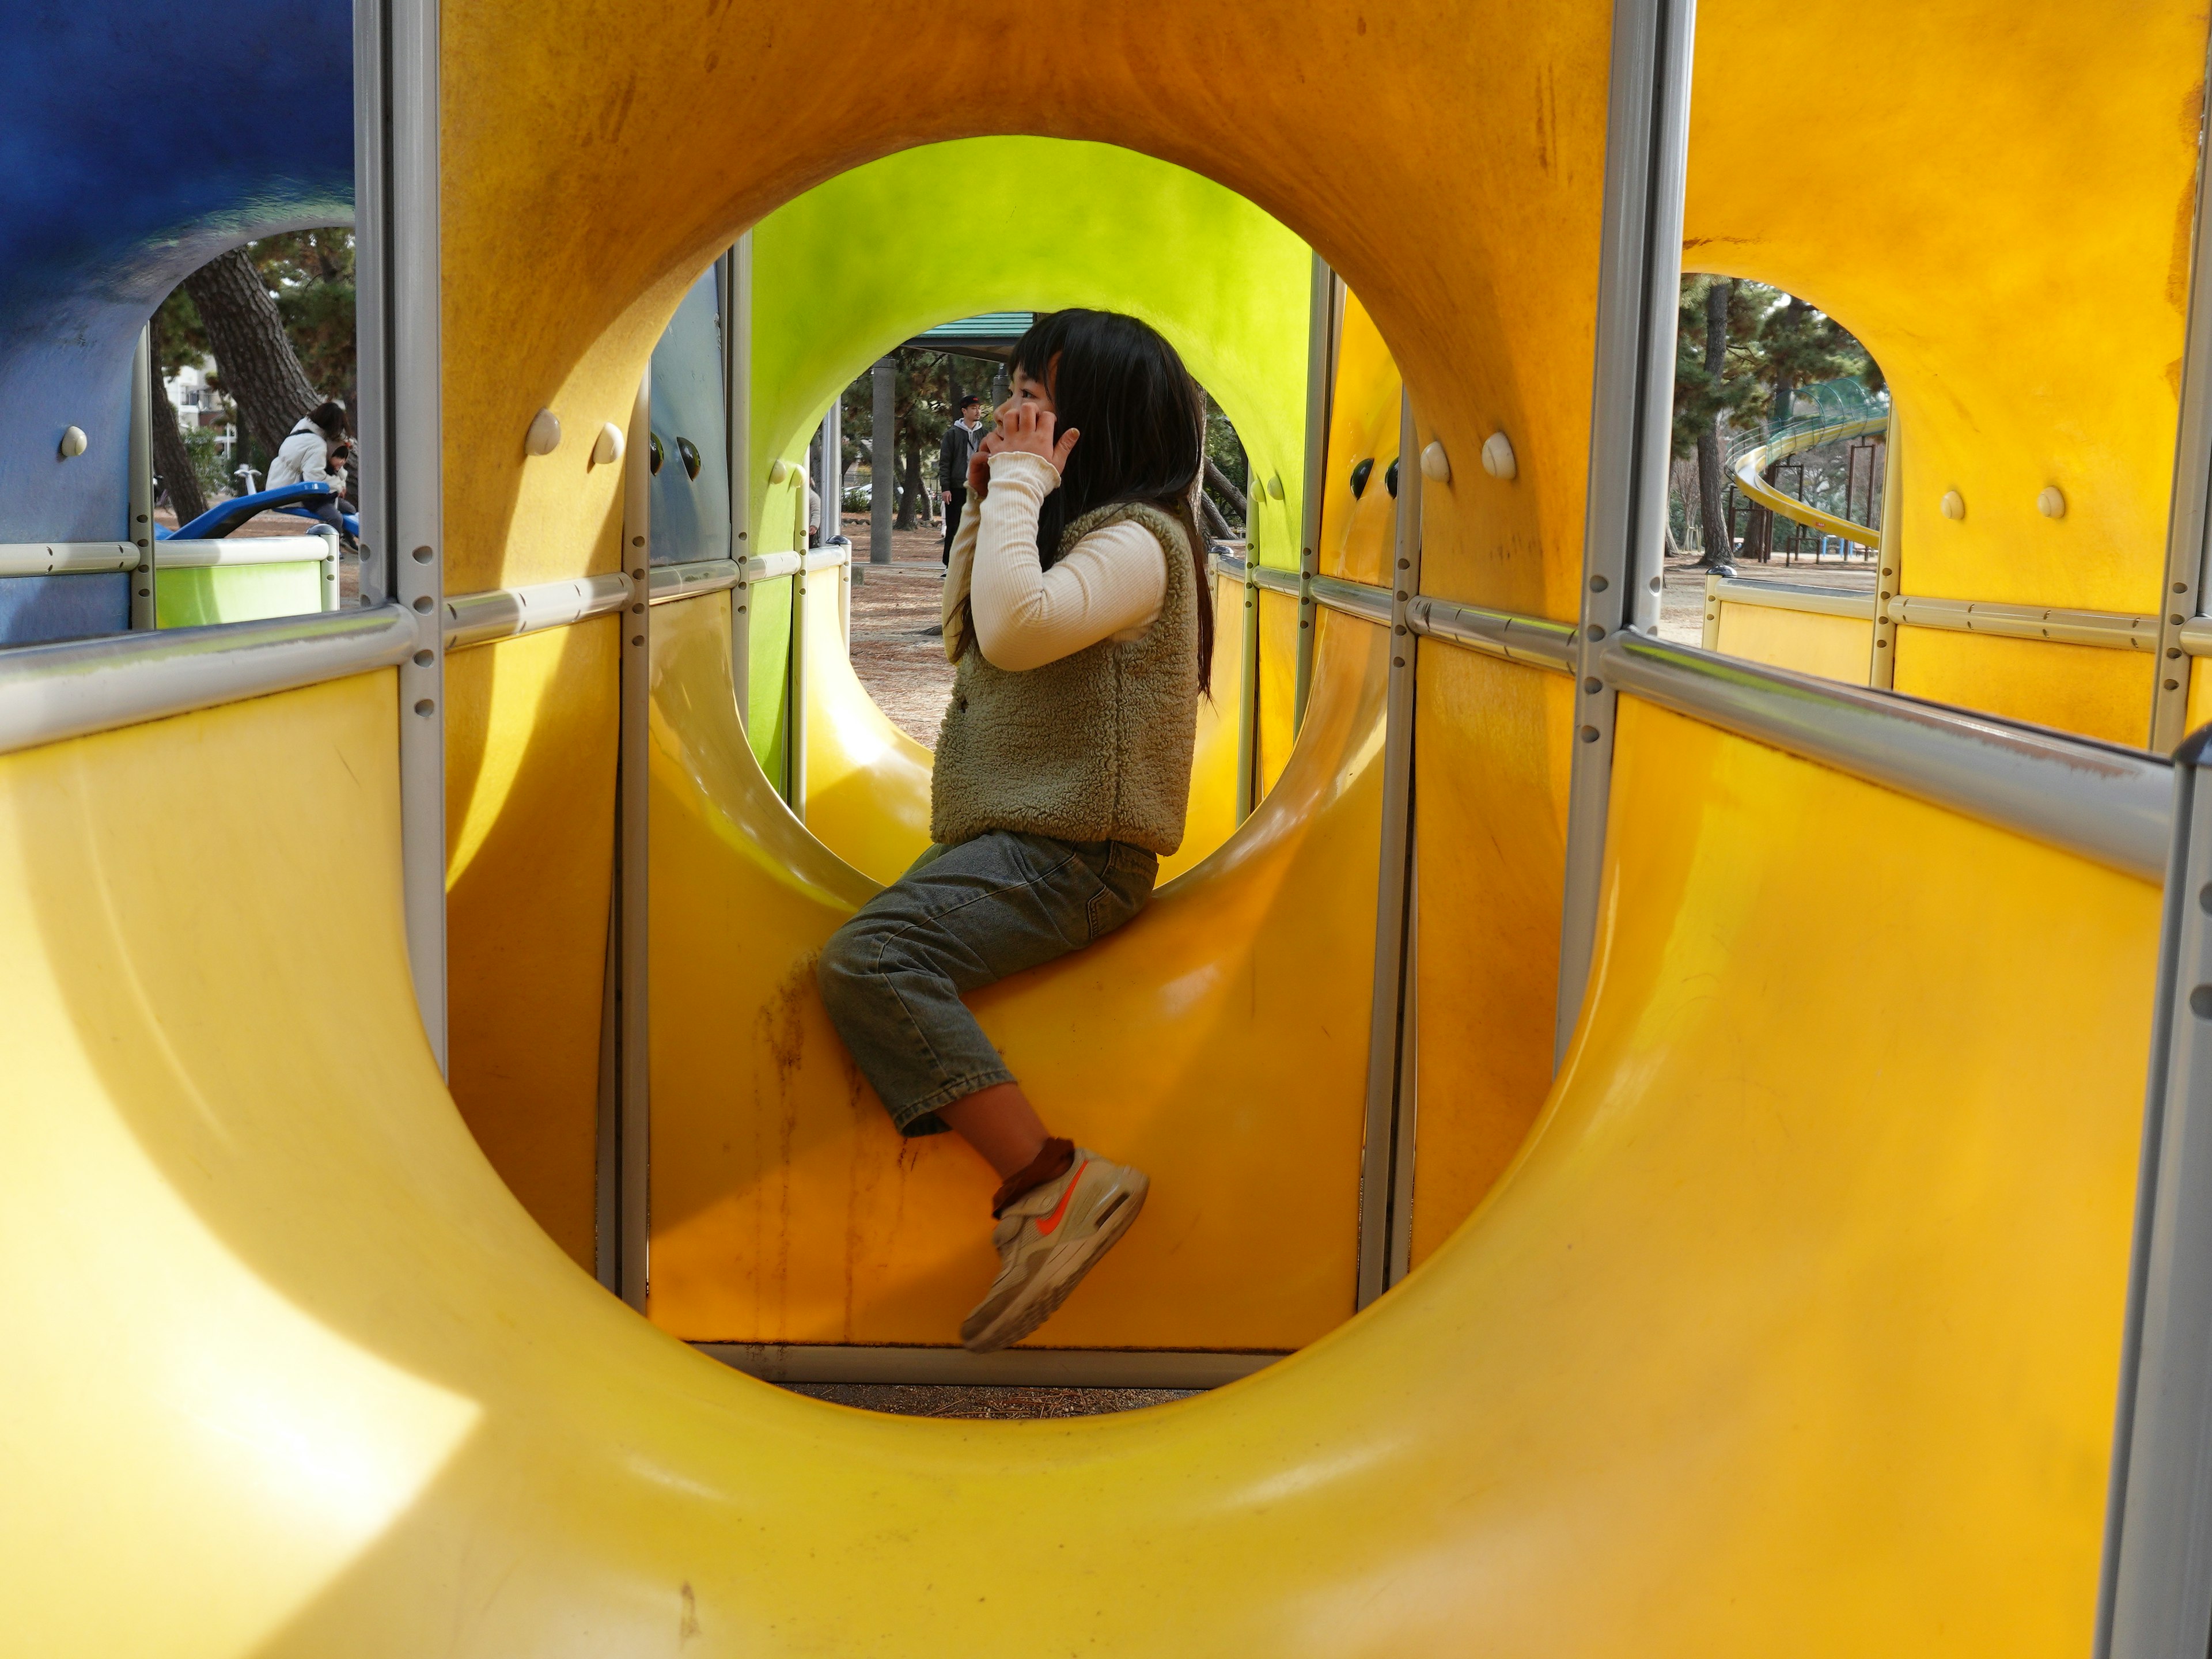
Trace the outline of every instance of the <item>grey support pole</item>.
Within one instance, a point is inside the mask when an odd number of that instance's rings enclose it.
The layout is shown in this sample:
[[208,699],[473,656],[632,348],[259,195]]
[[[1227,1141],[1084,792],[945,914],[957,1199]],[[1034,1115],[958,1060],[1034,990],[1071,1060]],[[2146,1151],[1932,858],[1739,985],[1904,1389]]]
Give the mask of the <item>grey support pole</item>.
[[1258,732],[1259,715],[1260,640],[1258,549],[1251,535],[1252,518],[1248,514],[1248,534],[1243,562],[1244,582],[1242,590],[1237,772],[1235,817],[1239,823],[1250,816],[1261,800]]
[[1894,688],[1898,629],[1887,614],[1889,601],[1901,593],[1901,532],[1903,486],[1901,425],[1893,388],[1893,402],[1885,447],[1884,492],[1881,521],[1881,542],[1877,556],[1878,576],[1869,686],[1885,690]]
[[870,563],[881,565],[891,563],[895,486],[888,487],[896,465],[885,465],[886,453],[896,455],[891,438],[896,422],[896,356],[888,356],[877,361],[872,371],[871,511]]
[[134,356],[129,437],[129,488],[127,536],[139,552],[139,562],[131,575],[130,627],[135,631],[156,628],[154,500],[151,428],[154,371],[149,325],[141,331]]
[[650,1218],[649,1010],[648,998],[650,655],[649,635],[651,370],[648,365],[636,393],[624,454],[623,552],[633,586],[631,602],[621,613],[617,890],[619,1285],[622,1299],[642,1312],[648,1298]]
[[1626,630],[1656,631],[1662,578],[1680,276],[1683,187],[1694,26],[1694,0],[1614,0],[1595,338],[1595,361],[1576,698],[1554,1058],[1562,1057],[1577,1018],[1592,961],[1605,843],[1617,695],[1598,670],[1598,654],[1607,638]]
[[750,680],[750,586],[742,574],[750,552],[751,463],[750,459],[752,247],[750,231],[724,257],[720,289],[724,387],[732,558],[738,562],[741,575],[731,593],[732,673],[740,726],[748,726]]
[[2201,736],[2177,753],[2174,836],[2169,867],[2106,1528],[2103,1567],[2093,1650],[2094,1659],[2199,1659],[2212,1639],[2212,759]]
[[1396,534],[1391,582],[1390,642],[1376,943],[1361,1183],[1357,1305],[1365,1307],[1404,1272],[1411,1199],[1413,1112],[1407,1061],[1413,1040],[1408,1017],[1413,964],[1409,952],[1413,865],[1414,726],[1418,637],[1409,626],[1408,606],[1419,592],[1422,542],[1420,448],[1409,393],[1401,394]]
[[1299,600],[1292,732],[1301,729],[1310,696],[1318,614],[1310,584],[1318,569],[1335,367],[1341,327],[1344,285],[1317,253],[1313,258],[1310,311],[1305,438],[1301,503],[1302,511]]
[[422,619],[418,647],[398,670],[403,906],[412,976],[427,1037],[441,1072],[447,1065],[441,455],[438,0],[356,0],[355,57],[359,383],[362,416],[362,599],[369,606],[395,599]]
[[829,546],[842,534],[842,395],[833,399],[824,416],[819,435],[820,456],[817,487],[821,500],[820,544]]
[[2212,224],[2208,224],[2207,168],[2203,162],[2203,117],[2200,110],[2197,176],[2192,239],[2191,271],[2179,404],[2179,415],[2165,572],[2158,603],[2160,623],[2159,656],[2148,730],[2149,748],[2169,753],[2185,735],[2191,662],[2180,647],[2180,629],[2203,611],[2212,513],[2207,511],[2212,498]]

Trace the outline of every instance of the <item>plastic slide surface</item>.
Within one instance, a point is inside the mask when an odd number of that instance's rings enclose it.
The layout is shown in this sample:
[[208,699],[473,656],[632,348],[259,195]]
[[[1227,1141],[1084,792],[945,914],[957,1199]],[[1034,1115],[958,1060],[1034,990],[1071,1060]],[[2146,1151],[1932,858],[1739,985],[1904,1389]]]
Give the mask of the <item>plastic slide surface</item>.
[[[1124,1418],[1011,1425],[877,1418],[779,1393],[685,1351],[593,1286],[512,1200],[454,1115],[416,1029],[398,915],[393,697],[379,675],[0,760],[0,938],[18,969],[0,1019],[22,1109],[10,1112],[0,1283],[16,1337],[0,1449],[23,1503],[0,1510],[0,1591],[26,1652],[506,1653],[665,1646],[708,1653],[1035,1653],[1041,1636],[1097,1653],[1746,1652],[2075,1655],[2090,1622],[2158,899],[2150,887],[1668,715],[1628,708],[1595,994],[1537,1130],[1479,1215],[1383,1303],[1270,1370],[1194,1401]],[[684,827],[711,870],[750,858],[757,963],[772,963],[860,890],[742,788]],[[657,722],[660,799],[750,756],[678,659],[721,658],[710,606],[668,634]],[[1777,982],[1853,1018],[1759,1030],[1737,1015]],[[1846,873],[1788,850],[1808,823],[1869,851]],[[341,836],[386,850],[333,882],[323,850]],[[86,1596],[121,1561],[131,1595]]]
[[[1325,630],[1308,733],[1279,787],[1228,844],[1107,941],[975,998],[988,1031],[1063,1133],[1139,1162],[1156,1181],[1145,1221],[1051,1324],[1040,1346],[1282,1351],[1317,1337],[1351,1313],[1376,850],[1384,634],[1349,622]],[[902,1143],[828,1024],[812,981],[813,953],[874,885],[815,843],[778,801],[737,733],[728,678],[727,607],[709,598],[659,607],[655,620],[652,1318],[695,1341],[947,1345],[994,1267],[988,1241],[988,1170],[951,1136]]]
[[[465,653],[448,672],[453,1094],[422,1042],[400,920],[395,688],[384,672],[0,757],[1,1299],[11,1339],[0,1439],[1,1595],[9,1644],[41,1656],[1225,1654],[2077,1657],[2091,1639],[2159,914],[2151,885],[1632,700],[1617,724],[1595,963],[1564,1065],[1550,1072],[1569,685],[1561,677],[1434,647],[1417,659],[1418,1267],[1343,1322],[1344,1115],[1358,1109],[1374,894],[1376,639],[1330,620],[1308,727],[1263,808],[1132,928],[1066,969],[1001,987],[984,1013],[1078,1129],[1120,1133],[1158,1181],[1145,1222],[1047,1331],[1053,1341],[1308,1346],[1208,1396],[1121,1418],[1024,1424],[903,1420],[839,1409],[750,1382],[671,1334],[939,1341],[979,1277],[981,1172],[933,1146],[904,1167],[805,994],[808,953],[870,886],[766,790],[727,684],[727,606],[692,599],[653,617],[654,1287],[649,1322],[590,1282],[590,1190],[568,1161],[596,1084],[616,700],[612,619]],[[520,434],[550,404],[574,432],[621,416],[680,297],[730,236],[842,168],[985,122],[1188,161],[1262,205],[1347,276],[1455,470],[1426,499],[1423,588],[1439,598],[1571,617],[1580,578],[1610,3],[1376,9],[1189,0],[975,15],[946,7],[626,9],[549,1],[447,9],[441,24],[447,584],[453,592],[615,568],[618,480],[571,447],[526,461]],[[1886,91],[1838,191],[1807,191],[1755,100],[1697,98],[1687,238],[1699,257],[1803,293],[1869,341],[1904,407],[1910,587],[2123,610],[2155,602],[2204,21],[2174,0],[2081,24],[2077,8],[1710,0],[1700,19],[1700,87],[1734,89],[1781,58],[1845,57]],[[1900,663],[1899,686],[1973,685],[1985,705],[2096,713],[2043,647],[1932,634]],[[890,61],[990,90],[988,106],[880,94]],[[1520,458],[1510,485],[1473,465],[1493,430]],[[899,1182],[912,1221],[885,1225],[866,1182]],[[2055,472],[2079,507],[2038,524],[2032,501]],[[1341,544],[1388,548],[1366,494]],[[1965,520],[1932,521],[1939,482],[1966,495]]]

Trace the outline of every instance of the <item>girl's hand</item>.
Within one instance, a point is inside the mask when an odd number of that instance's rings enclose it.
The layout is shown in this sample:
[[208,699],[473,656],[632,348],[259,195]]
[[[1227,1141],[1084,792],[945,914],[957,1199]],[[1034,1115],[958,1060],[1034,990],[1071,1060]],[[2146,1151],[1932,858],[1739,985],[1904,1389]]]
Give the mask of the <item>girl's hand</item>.
[[969,492],[979,501],[988,494],[988,458],[1003,447],[1003,439],[996,429],[984,434],[972,452],[967,475]]
[[1070,428],[1054,441],[1055,415],[1027,402],[1015,407],[994,435],[1002,436],[1001,448],[1008,452],[1033,454],[1049,462],[1057,471],[1064,471],[1066,459],[1079,437],[1079,429]]

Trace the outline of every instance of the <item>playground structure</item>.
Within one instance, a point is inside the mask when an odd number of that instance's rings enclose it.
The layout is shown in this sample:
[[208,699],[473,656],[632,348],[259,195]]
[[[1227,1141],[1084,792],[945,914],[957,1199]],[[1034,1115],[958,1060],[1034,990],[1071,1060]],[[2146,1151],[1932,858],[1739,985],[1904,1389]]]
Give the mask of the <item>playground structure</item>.
[[[1839,386],[1823,384],[1810,388],[1819,406],[1812,415],[1799,415],[1731,443],[1726,464],[1732,487],[1727,514],[1728,541],[1735,544],[1735,495],[1793,526],[1789,562],[1796,562],[1797,528],[1808,528],[1819,534],[1815,562],[1825,557],[1826,543],[1832,538],[1840,543],[1846,562],[1854,545],[1870,554],[1880,547],[1879,513],[1875,447],[1865,441],[1887,436],[1888,412],[1864,397],[1818,396],[1839,392]],[[1799,465],[1800,494],[1795,500],[1767,478],[1770,469],[1838,442],[1848,445],[1844,514],[1828,512],[1803,500],[1802,466]],[[1867,521],[1848,516],[1856,494],[1858,453],[1868,452]],[[1771,546],[1755,555],[1763,561],[1772,558]]]
[[[2196,252],[2202,16],[2150,5],[2086,33],[2056,9],[1804,7],[1651,4],[1020,13],[988,40],[940,8],[856,13],[465,8],[397,0],[358,13],[366,558],[358,605],[198,629],[127,629],[0,654],[0,1021],[14,1064],[0,1301],[21,1340],[0,1436],[15,1491],[0,1588],[27,1651],[504,1652],[668,1644],[703,1651],[1421,1651],[2163,1654],[2202,1647],[2212,1609],[2191,1515],[2208,1391],[2199,1082],[2209,802],[2186,751],[2212,457],[2212,264]],[[986,1023],[1056,1119],[1128,1150],[1156,1180],[1145,1224],[1038,1339],[987,1363],[948,1350],[987,1178],[940,1144],[903,1160],[810,999],[807,953],[913,843],[921,763],[878,729],[838,651],[838,550],[800,548],[796,464],[835,392],[887,345],[951,316],[1086,301],[1147,311],[1193,359],[1270,480],[1249,559],[1219,561],[1222,698],[1201,739],[1188,865],[1124,933],[981,1000]],[[1844,317],[1886,367],[1896,401],[1877,596],[1867,621],[1781,611],[1769,666],[1653,640],[1678,263],[1717,260]],[[97,245],[54,234],[9,274],[0,516],[9,544],[141,556],[121,388],[143,314],[202,251],[336,209],[246,132],[200,195],[118,203]],[[1774,189],[1749,106],[1693,96],[1796,39],[1850,53],[1887,90],[1846,204]],[[787,1395],[736,1370],[787,1375],[1226,1382],[1206,1397],[1119,1419],[1019,1425],[893,1421]],[[825,75],[896,46],[998,88],[997,140]],[[949,240],[942,216],[853,258],[854,204],[921,178],[975,216]],[[1870,690],[1793,673],[1824,648],[1802,619],[1871,632]],[[2003,629],[2035,606],[2138,628],[2145,651]],[[1231,100],[1156,40],[1198,28],[1250,75]],[[1031,231],[1075,179],[1109,247]],[[51,82],[86,61],[58,23],[14,60]],[[10,578],[33,611],[70,566]]]

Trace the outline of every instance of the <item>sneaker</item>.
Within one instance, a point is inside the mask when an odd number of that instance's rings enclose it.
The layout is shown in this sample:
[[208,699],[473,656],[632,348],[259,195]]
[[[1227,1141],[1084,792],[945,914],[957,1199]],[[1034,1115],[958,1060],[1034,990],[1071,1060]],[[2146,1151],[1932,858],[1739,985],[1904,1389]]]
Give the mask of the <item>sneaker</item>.
[[1141,1171],[1109,1162],[1079,1146],[1068,1173],[1025,1194],[1001,1214],[992,1237],[1001,1259],[1001,1267],[988,1292],[962,1324],[963,1346],[973,1352],[994,1352],[1030,1334],[1051,1316],[1099,1259],[1121,1237],[1143,1208],[1150,1182]]

